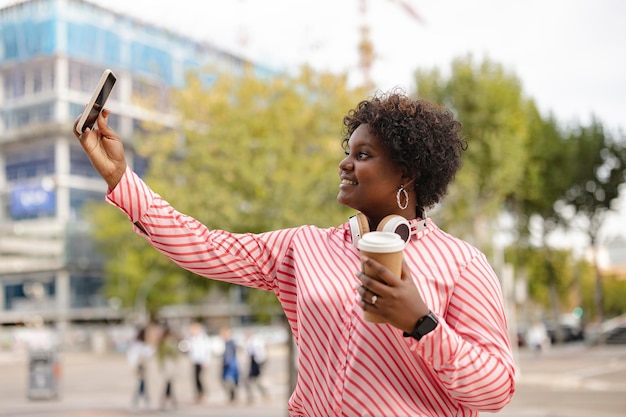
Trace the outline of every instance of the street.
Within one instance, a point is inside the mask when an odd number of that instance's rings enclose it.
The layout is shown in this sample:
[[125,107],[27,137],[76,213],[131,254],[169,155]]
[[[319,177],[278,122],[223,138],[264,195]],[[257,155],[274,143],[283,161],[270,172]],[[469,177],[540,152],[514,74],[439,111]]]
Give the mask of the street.
[[[203,404],[194,404],[191,368],[185,357],[181,358],[179,374],[174,388],[179,400],[178,410],[158,411],[158,402],[161,386],[155,365],[150,371],[152,375],[148,388],[153,402],[151,409],[131,409],[130,404],[135,382],[124,355],[119,353],[94,354],[88,353],[66,352],[61,355],[61,381],[58,399],[29,400],[28,357],[26,353],[0,352],[0,417],[115,417],[133,415],[154,415],[244,417],[286,417],[287,390],[286,347],[279,345],[271,345],[264,382],[270,390],[270,398],[258,399],[249,404],[243,389],[235,405],[228,404],[218,378],[218,360],[214,359],[206,373],[209,395]],[[508,417],[622,417],[626,415],[626,346],[612,346],[590,347],[583,344],[560,345],[538,355],[524,349],[517,354],[520,372],[516,395],[511,404],[498,414],[482,413],[481,417],[497,416]]]

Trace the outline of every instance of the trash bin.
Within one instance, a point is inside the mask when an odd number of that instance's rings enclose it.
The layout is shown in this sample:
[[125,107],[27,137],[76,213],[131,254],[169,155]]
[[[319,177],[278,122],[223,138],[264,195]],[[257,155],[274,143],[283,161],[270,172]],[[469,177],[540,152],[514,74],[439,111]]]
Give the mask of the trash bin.
[[59,397],[59,388],[61,373],[61,369],[58,352],[51,350],[37,350],[30,352],[29,360],[28,395],[28,399],[55,399]]

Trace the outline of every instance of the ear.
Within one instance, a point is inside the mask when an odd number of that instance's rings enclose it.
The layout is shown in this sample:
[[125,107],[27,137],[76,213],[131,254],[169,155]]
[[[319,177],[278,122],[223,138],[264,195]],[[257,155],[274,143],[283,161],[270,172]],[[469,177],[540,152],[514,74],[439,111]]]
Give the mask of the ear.
[[410,190],[412,190],[414,187],[415,182],[417,181],[417,177],[413,176],[403,175],[402,178],[403,184],[405,189]]

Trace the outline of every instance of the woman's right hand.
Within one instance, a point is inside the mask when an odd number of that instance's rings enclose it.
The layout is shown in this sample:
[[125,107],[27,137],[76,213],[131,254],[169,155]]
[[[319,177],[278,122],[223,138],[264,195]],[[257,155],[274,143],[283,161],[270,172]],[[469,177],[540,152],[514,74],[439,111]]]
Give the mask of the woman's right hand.
[[109,127],[107,122],[110,111],[104,108],[97,120],[97,127],[93,129],[88,128],[80,135],[77,134],[75,129],[79,119],[75,120],[74,129],[75,135],[79,140],[93,166],[96,170],[106,182],[111,190],[114,189],[119,182],[125,171],[127,166],[122,142],[120,138],[113,129]]

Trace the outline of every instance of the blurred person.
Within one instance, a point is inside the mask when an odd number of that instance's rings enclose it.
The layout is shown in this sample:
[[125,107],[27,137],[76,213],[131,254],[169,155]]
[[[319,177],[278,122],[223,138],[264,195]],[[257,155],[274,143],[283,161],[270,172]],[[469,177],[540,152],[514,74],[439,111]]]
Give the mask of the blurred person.
[[193,381],[195,389],[195,399],[196,403],[200,403],[206,395],[206,389],[204,379],[204,370],[208,365],[210,363],[212,352],[210,340],[204,328],[201,323],[195,322],[190,325],[189,350],[188,354],[193,367]]
[[[105,108],[94,127],[77,137],[92,163],[108,185],[107,199],[127,215],[137,233],[177,264],[201,276],[274,292],[285,312],[298,348],[298,381],[288,405],[291,416],[367,415],[478,416],[480,412],[497,412],[509,403],[515,391],[515,368],[499,280],[482,251],[442,230],[425,214],[442,200],[461,165],[462,154],[467,148],[461,125],[450,110],[421,99],[413,99],[397,89],[386,93],[379,92],[355,105],[344,117],[342,144],[346,156],[338,163],[338,202],[355,210],[357,223],[350,219],[338,227],[321,228],[309,225],[254,234],[211,230],[192,217],[180,213],[133,172],[126,162],[122,140],[107,122],[110,112]],[[401,274],[393,273],[375,260],[361,255],[356,245],[361,234],[383,227],[388,215],[402,216],[408,222]],[[372,312],[386,321],[377,325],[363,319],[363,312]]]
[[231,329],[228,327],[224,327],[219,331],[224,343],[224,350],[222,360],[222,372],[221,376],[223,385],[227,393],[229,402],[232,403],[236,401],[237,394],[239,383],[239,375],[240,371],[239,362],[237,355],[237,346],[235,341],[233,338]]
[[542,320],[535,320],[532,325],[528,328],[526,338],[529,347],[538,354],[546,350],[550,345],[550,338],[546,327]]
[[174,382],[177,374],[179,354],[180,352],[178,346],[179,340],[169,327],[165,327],[163,331],[157,346],[157,356],[160,370],[164,385],[160,403],[162,411],[166,409],[169,402],[173,409],[177,409],[177,402],[174,389]]
[[261,379],[263,367],[265,366],[267,356],[265,342],[251,330],[247,334],[245,349],[248,359],[248,372],[245,384],[248,398],[248,402],[252,403],[254,400],[254,389],[258,390],[262,398],[267,398],[267,390],[264,386]]
[[140,406],[142,401],[146,408],[150,408],[150,401],[149,392],[147,386],[147,366],[154,353],[154,349],[146,340],[146,328],[142,327],[137,333],[135,340],[129,346],[127,353],[127,358],[128,362],[135,374],[136,383],[132,398],[132,407],[136,408]]

